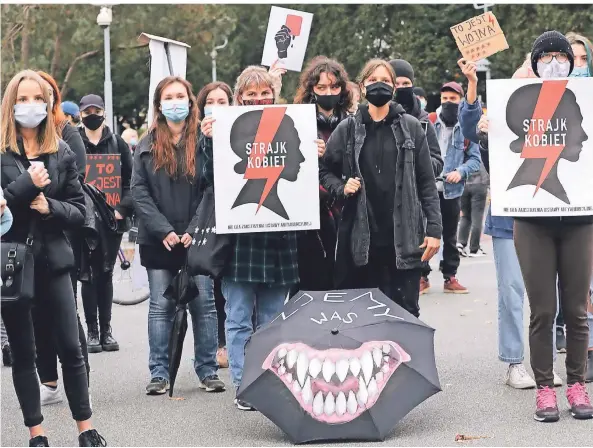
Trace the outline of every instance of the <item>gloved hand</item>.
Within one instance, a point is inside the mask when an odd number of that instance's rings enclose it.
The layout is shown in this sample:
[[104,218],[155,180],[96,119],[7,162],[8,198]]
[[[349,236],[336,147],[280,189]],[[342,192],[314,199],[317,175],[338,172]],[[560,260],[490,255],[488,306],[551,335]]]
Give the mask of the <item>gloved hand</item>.
[[278,53],[278,57],[283,59],[287,57],[287,51],[292,41],[293,37],[291,34],[291,30],[285,25],[282,25],[280,32],[276,33],[275,37]]

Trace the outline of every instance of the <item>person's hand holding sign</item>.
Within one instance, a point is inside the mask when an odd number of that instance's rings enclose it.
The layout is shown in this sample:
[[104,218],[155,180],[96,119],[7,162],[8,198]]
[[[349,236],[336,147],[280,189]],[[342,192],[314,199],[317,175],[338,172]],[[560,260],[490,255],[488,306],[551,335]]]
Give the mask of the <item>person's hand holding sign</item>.
[[348,197],[358,192],[358,191],[361,187],[361,183],[359,178],[358,177],[354,178],[349,178],[344,188],[344,195]]
[[279,60],[276,60],[270,67],[268,72],[272,78],[274,83],[275,95],[277,99],[279,99],[282,86],[282,77],[287,71],[283,66],[279,64]]
[[192,243],[193,238],[192,237],[189,233],[185,233],[180,240],[186,249],[190,247]]
[[41,164],[31,164],[28,170],[28,174],[29,173],[33,182],[36,187],[41,189],[50,184],[51,183],[47,169]]
[[165,238],[163,241],[163,243],[165,247],[168,251],[171,251],[173,247],[180,243],[181,241],[178,235],[174,232],[170,232]]
[[460,173],[456,170],[448,174],[446,178],[446,181],[450,183],[455,184],[459,183],[462,179],[462,177]]
[[215,119],[211,116],[209,116],[203,119],[201,123],[201,130],[204,135],[209,138],[212,138],[212,130],[213,130],[212,126],[215,121]]
[[489,125],[489,121],[487,116],[486,115],[482,115],[478,123],[477,127],[478,131],[482,132],[482,133],[486,134],[488,133]]
[[474,104],[477,99],[477,86],[478,82],[477,71],[477,65],[474,61],[468,60],[461,58],[457,63],[468,80],[467,99],[468,104]]
[[314,141],[317,145],[318,151],[318,157],[321,158],[322,158],[325,153],[326,149],[326,145],[324,141],[322,139],[318,139]]
[[435,238],[431,237],[425,237],[423,244],[420,247],[419,245],[420,249],[425,249],[425,250],[421,259],[422,262],[430,261],[438,252],[440,248],[440,239]]

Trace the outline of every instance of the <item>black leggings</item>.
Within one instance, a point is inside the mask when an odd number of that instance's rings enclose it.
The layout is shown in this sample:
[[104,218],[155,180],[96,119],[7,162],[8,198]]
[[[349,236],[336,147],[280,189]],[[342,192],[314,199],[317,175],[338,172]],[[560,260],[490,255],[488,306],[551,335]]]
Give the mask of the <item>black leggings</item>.
[[113,254],[113,258],[108,261],[109,271],[105,272],[103,265],[103,258],[99,256],[93,258],[93,278],[91,283],[82,283],[82,295],[85,318],[88,327],[96,326],[98,319],[101,327],[110,326],[113,301],[113,270],[117,257],[117,252],[120,246],[122,238],[122,234],[110,235],[108,253]]
[[35,365],[35,340],[53,339],[61,363],[65,389],[72,416],[77,421],[84,421],[90,419],[92,414],[89,403],[87,374],[79,340],[79,335],[74,297],[69,273],[58,274],[48,273],[37,267],[35,278],[35,288],[37,295],[33,301],[23,302],[2,307],[1,312],[13,354],[13,364],[12,371],[14,387],[22,410],[25,426],[31,427],[41,424],[43,420],[41,412],[39,385]]

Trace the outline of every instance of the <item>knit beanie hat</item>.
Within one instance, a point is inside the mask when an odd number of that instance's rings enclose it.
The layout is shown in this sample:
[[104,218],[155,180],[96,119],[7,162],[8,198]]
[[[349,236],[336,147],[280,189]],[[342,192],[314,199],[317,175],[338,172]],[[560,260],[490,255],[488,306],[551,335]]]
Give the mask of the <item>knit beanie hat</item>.
[[414,94],[417,96],[426,98],[426,94],[425,90],[421,87],[414,87],[413,90]]
[[553,30],[545,32],[535,40],[531,53],[531,63],[533,71],[538,77],[540,76],[537,69],[537,64],[542,54],[552,52],[561,52],[567,54],[570,64],[570,69],[569,74],[573,71],[574,65],[574,54],[571,45],[566,37],[558,31]]
[[414,84],[414,72],[413,68],[410,63],[404,60],[400,59],[396,59],[389,62],[396,74],[396,77],[405,77],[410,79]]

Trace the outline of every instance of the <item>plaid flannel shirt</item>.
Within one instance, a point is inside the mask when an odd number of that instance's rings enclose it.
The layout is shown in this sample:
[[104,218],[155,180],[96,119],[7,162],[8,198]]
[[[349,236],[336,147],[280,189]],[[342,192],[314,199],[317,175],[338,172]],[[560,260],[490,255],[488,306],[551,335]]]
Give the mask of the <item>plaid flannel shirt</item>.
[[[224,276],[231,281],[238,282],[261,283],[279,285],[293,285],[299,283],[297,244],[297,237],[296,232],[266,232],[262,233],[236,234],[233,254]],[[206,185],[213,185],[213,166],[212,139],[200,135],[200,155],[204,157],[202,174]]]

